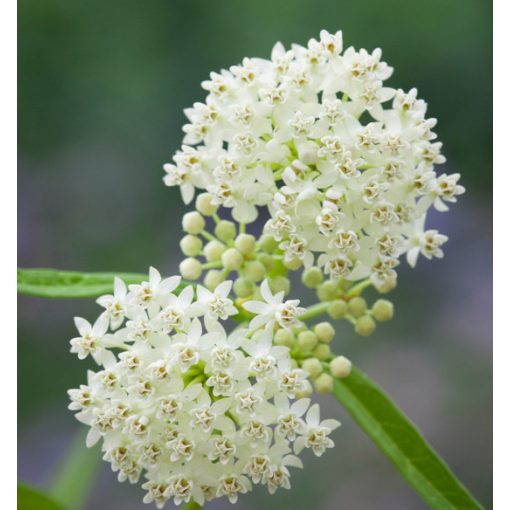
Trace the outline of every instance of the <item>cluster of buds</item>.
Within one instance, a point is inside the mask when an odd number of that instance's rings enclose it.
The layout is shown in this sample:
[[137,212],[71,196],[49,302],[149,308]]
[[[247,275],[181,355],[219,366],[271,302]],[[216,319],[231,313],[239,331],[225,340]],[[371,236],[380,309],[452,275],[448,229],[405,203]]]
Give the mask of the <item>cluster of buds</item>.
[[[303,467],[298,455],[305,448],[310,448],[318,457],[334,445],[329,434],[340,425],[336,420],[320,420],[318,404],[310,403],[311,385],[308,378],[313,376],[316,386],[325,386],[316,372],[307,371],[305,360],[295,360],[293,342],[283,340],[282,334],[294,335],[293,328],[301,327],[299,301],[284,301],[282,292],[272,295],[266,280],[260,287],[264,301],[250,300],[243,305],[253,316],[247,328],[237,328],[228,335],[221,323],[240,313],[230,298],[231,281],[225,281],[212,291],[202,287],[182,286],[179,276],[161,280],[160,273],[151,267],[149,281],[127,287],[119,278],[115,280],[114,293],[97,299],[104,311],[93,325],[81,318],[74,319],[80,336],[71,339],[71,349],[81,360],[91,356],[99,367],[98,371],[88,371],[88,383],[68,392],[71,399],[70,409],[77,411],[77,418],[90,427],[86,444],[91,446],[101,439],[104,458],[118,474],[119,480],[135,483],[144,475],[145,502],[153,502],[161,509],[169,499],[178,504],[192,500],[198,503],[226,495],[232,504],[255,484],[265,484],[269,492],[290,487],[290,467]],[[317,353],[320,346],[304,340],[304,331],[298,334],[297,341],[305,357]],[[315,327],[314,343],[331,341],[333,332],[322,324]],[[320,359],[328,361],[330,349]]]
[[[191,202],[195,189],[206,190],[197,200],[196,210],[215,215],[218,207],[230,210],[234,220],[242,226],[255,222],[262,208],[270,214],[263,231],[271,235],[287,268],[292,269],[316,265],[327,277],[355,282],[369,278],[378,289],[394,286],[400,257],[405,255],[409,264],[414,265],[420,253],[427,258],[442,257],[442,246],[447,237],[425,227],[429,207],[444,211],[465,189],[457,183],[460,174],[437,174],[434,167],[445,162],[434,129],[436,119],[426,119],[427,104],[417,97],[416,88],[406,92],[384,86],[383,82],[392,75],[392,68],[382,61],[379,48],[370,53],[350,47],[344,52],[341,32],[331,34],[322,30],[319,41],[311,38],[306,47],[294,45],[287,51],[280,42],[274,47],[270,59],[244,59],[241,65],[211,75],[211,79],[202,84],[208,95],[204,103],[196,103],[185,112],[190,122],[184,126],[184,144],[174,157],[174,163],[165,165],[165,184],[179,186],[185,203]],[[224,256],[227,266],[236,269],[243,261],[229,246]],[[191,274],[199,274],[199,264],[187,261],[184,268]],[[207,253],[214,258],[220,250],[220,246],[208,245]],[[186,251],[199,252],[199,244],[186,241]],[[257,264],[252,264],[254,276],[258,276]]]

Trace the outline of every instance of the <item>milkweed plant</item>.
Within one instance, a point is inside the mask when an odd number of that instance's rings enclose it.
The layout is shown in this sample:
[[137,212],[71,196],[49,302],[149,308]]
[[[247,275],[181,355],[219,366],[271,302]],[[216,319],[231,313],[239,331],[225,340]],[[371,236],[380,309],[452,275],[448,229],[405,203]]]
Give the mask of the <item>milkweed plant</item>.
[[[292,470],[304,467],[299,454],[309,448],[316,456],[335,455],[335,442],[342,443],[338,420],[323,417],[313,395],[333,393],[395,463],[399,463],[351,403],[357,384],[370,384],[348,358],[333,350],[336,320],[351,323],[354,335],[369,336],[379,323],[393,319],[394,305],[384,296],[368,303],[364,293],[369,287],[382,296],[395,289],[400,262],[415,266],[419,258],[442,257],[447,237],[428,225],[427,212],[432,208],[443,213],[464,191],[457,174],[442,173],[438,168],[446,161],[434,130],[437,120],[426,116],[427,106],[414,88],[408,91],[385,86],[394,69],[381,60],[381,50],[343,49],[342,33],[321,31],[319,40],[311,39],[306,46],[275,44],[269,59],[248,58],[201,83],[207,98],[187,109],[182,146],[164,166],[164,184],[179,188],[184,203],[194,205],[182,218],[180,275],[164,277],[152,266],[145,281],[127,282],[116,276],[111,292],[96,299],[102,311],[94,322],[75,317],[77,336],[71,340],[71,350],[80,360],[90,356],[97,366],[79,388],[68,391],[75,417],[88,427],[86,446],[100,442],[104,457],[121,482],[140,483],[145,493],[143,501],[163,508],[168,501],[195,509],[224,496],[232,503],[259,483],[270,493],[291,488]],[[404,476],[432,508],[481,508],[405,418],[390,408],[413,433],[436,468],[427,489],[400,468]],[[303,286],[313,290],[317,302],[304,308],[300,295]],[[441,486],[441,475],[449,476],[453,500]]]

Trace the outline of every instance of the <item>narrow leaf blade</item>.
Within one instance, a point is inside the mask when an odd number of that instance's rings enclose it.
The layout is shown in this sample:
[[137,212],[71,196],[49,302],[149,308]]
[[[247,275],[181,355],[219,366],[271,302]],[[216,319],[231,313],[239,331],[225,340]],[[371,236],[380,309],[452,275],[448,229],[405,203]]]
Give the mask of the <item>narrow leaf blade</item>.
[[113,273],[109,272],[101,273],[86,273],[74,271],[62,271],[51,269],[18,269],[18,293],[23,294],[40,297],[53,298],[86,298],[95,297],[113,292],[113,284],[114,276],[118,276],[128,284],[141,282],[148,279],[148,275],[133,273]]
[[482,506],[476,501],[466,488],[455,476],[446,464],[425,440],[417,428],[379,387],[358,369],[353,367],[350,375],[343,379],[335,379],[334,395],[376,444],[394,464],[408,483],[433,510],[481,510]]
[[18,510],[63,510],[63,507],[53,500],[48,496],[40,491],[21,483],[18,483],[17,490],[17,506]]

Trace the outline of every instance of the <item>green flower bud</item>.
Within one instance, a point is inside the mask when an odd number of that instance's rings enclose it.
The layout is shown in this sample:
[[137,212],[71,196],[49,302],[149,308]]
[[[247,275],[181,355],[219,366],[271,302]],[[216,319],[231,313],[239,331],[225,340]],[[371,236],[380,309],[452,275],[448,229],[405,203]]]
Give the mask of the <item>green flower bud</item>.
[[317,295],[320,301],[330,301],[334,299],[338,296],[338,291],[335,282],[331,281],[326,281],[319,286],[317,290]]
[[277,248],[278,247],[278,243],[274,238],[273,236],[269,235],[266,234],[261,236],[258,242],[258,244],[262,250],[268,253],[274,252]]
[[296,259],[288,260],[284,260],[283,265],[287,268],[294,271],[298,269],[302,266],[302,262],[303,263],[301,259],[295,258]]
[[386,280],[381,284],[376,285],[376,288],[378,292],[383,294],[387,293],[391,291],[397,286],[397,282],[396,278],[390,278]]
[[274,276],[269,281],[269,286],[272,292],[275,293],[282,291],[284,291],[284,294],[287,295],[290,289],[290,280],[283,276]]
[[202,193],[197,196],[196,202],[195,204],[198,211],[205,216],[211,216],[215,214],[218,209],[218,205],[212,204],[212,200],[213,198],[211,194],[207,193]]
[[290,348],[293,347],[295,339],[293,333],[290,329],[286,328],[282,328],[277,330],[274,336],[274,344],[276,345],[285,346]]
[[349,312],[352,316],[356,318],[360,317],[366,313],[367,309],[367,304],[364,298],[360,297],[355,297],[348,302],[348,308]]
[[367,315],[363,315],[356,320],[355,329],[357,333],[363,336],[367,336],[371,335],[374,331],[376,327],[375,321],[373,320],[371,316]]
[[202,232],[205,227],[205,220],[199,212],[195,211],[187,212],[183,217],[182,222],[182,227],[184,231],[190,234],[198,234]]
[[328,394],[332,392],[334,384],[334,380],[332,376],[328,374],[324,373],[315,379],[314,384],[315,391],[319,394]]
[[350,373],[352,367],[352,363],[344,356],[338,356],[331,361],[329,366],[332,375],[337,378],[342,378],[347,377]]
[[345,317],[348,311],[347,301],[341,300],[342,299],[338,299],[331,302],[327,308],[327,312],[331,318],[336,320]]
[[202,264],[197,259],[193,258],[185,258],[178,267],[183,278],[190,280],[197,280],[201,276],[202,270]]
[[316,358],[309,358],[304,360],[302,364],[301,368],[308,372],[311,379],[315,379],[323,372],[323,368],[321,362]]
[[311,288],[316,288],[323,282],[324,276],[320,268],[314,266],[305,270],[302,274],[302,282],[306,287]]
[[235,224],[231,221],[226,220],[222,220],[218,222],[215,228],[215,233],[216,237],[222,241],[227,242],[234,239],[236,233],[236,229]]
[[216,240],[212,240],[205,245],[204,249],[204,253],[206,260],[210,262],[217,261],[221,260],[221,256],[222,256],[226,248],[224,244]]
[[238,250],[234,248],[230,248],[225,251],[222,256],[221,259],[224,267],[229,270],[239,270],[244,260],[242,255]]
[[331,351],[329,346],[330,345],[321,343],[317,345],[317,346],[313,351],[313,355],[317,358],[322,361],[326,361],[331,355]]
[[203,244],[201,239],[193,235],[188,234],[180,240],[180,247],[183,254],[189,257],[193,257],[198,255],[202,251]]
[[314,332],[318,338],[319,342],[326,343],[330,343],[333,339],[335,334],[335,330],[332,325],[328,322],[322,322],[317,324],[316,324],[314,328]]
[[225,280],[225,276],[224,276],[222,271],[215,269],[210,269],[207,273],[204,279],[204,283],[205,287],[211,291],[215,290],[217,286]]
[[336,280],[336,282],[337,288],[341,291],[345,291],[349,289],[352,285],[352,282],[344,278],[340,278]]
[[316,335],[311,331],[307,330],[299,333],[298,338],[298,344],[302,351],[307,352],[311,352],[316,347],[318,343],[318,339]]
[[254,236],[249,234],[243,234],[239,234],[235,240],[235,245],[238,250],[244,255],[251,254],[255,251],[256,240]]
[[374,304],[372,308],[372,313],[374,318],[378,321],[383,322],[392,319],[394,312],[394,308],[393,303],[387,300],[383,299],[378,299]]
[[252,295],[254,290],[254,286],[252,282],[245,278],[237,278],[233,285],[233,289],[236,295],[241,298],[245,298]]
[[261,253],[257,258],[257,260],[263,264],[267,271],[271,270],[274,264],[274,258],[270,255],[265,253]]
[[258,282],[264,279],[266,275],[266,268],[261,262],[257,261],[251,261],[246,264],[244,271],[244,274],[247,279],[253,282]]

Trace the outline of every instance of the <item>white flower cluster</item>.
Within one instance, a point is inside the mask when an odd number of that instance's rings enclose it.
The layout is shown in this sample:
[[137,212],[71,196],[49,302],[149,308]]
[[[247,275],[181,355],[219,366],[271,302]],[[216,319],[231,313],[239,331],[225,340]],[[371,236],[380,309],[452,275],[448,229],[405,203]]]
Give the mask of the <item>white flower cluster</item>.
[[[160,509],[172,498],[176,505],[193,500],[199,503],[225,495],[233,503],[255,483],[265,484],[271,494],[280,487],[289,488],[289,467],[303,467],[297,456],[303,448],[311,448],[318,457],[334,444],[328,435],[340,424],[334,420],[319,421],[319,406],[300,396],[309,385],[307,374],[291,360],[287,346],[273,346],[273,328],[261,329],[258,320],[251,330],[237,329],[227,335],[220,322],[237,313],[229,294],[232,282],[223,282],[213,293],[198,285],[196,300],[191,285],[178,292],[180,276],[162,280],[156,269],[151,268],[149,281],[128,287],[119,279],[115,279],[114,294],[99,298],[98,302],[105,309],[93,326],[83,319],[75,319],[79,336],[71,340],[72,350],[82,359],[90,355],[101,368],[98,372],[89,371],[87,384],[69,391],[71,402],[69,408],[78,412],[76,417],[90,427],[86,445],[91,446],[101,439],[105,458],[118,473],[118,480],[136,483],[143,474],[147,480],[142,486],[147,492],[143,502],[154,502]],[[295,324],[297,311],[296,302],[283,303],[280,295],[272,296],[265,284],[264,294],[268,303],[258,305],[265,322],[277,321],[281,327]]]
[[315,262],[332,278],[340,277],[353,281],[370,277],[377,286],[396,278],[395,268],[401,255],[406,254],[409,264],[414,265],[420,252],[428,258],[442,256],[441,246],[447,237],[425,228],[426,213],[431,205],[442,211],[447,209],[445,202],[453,202],[465,189],[457,184],[459,174],[437,176],[433,167],[446,161],[433,131],[437,119],[426,119],[426,102],[417,98],[416,88],[406,92],[383,86],[383,81],[392,75],[392,68],[382,61],[380,48],[370,53],[350,47],[343,53],[342,32],[333,34],[322,30],[319,41],[311,39],[306,47],[295,45],[287,51],[280,42],[273,49],[270,60],[245,58],[241,65],[211,75],[201,86],[209,92],[206,101],[184,111],[191,123],[184,126],[184,144],[174,157],[174,164],[164,164],[166,185],[180,187],[183,199],[188,204],[193,198],[195,188],[207,190],[215,204],[230,208],[235,221],[250,223],[257,219],[257,206],[267,206],[271,216],[264,230],[273,235],[288,261],[300,259],[307,268]]

